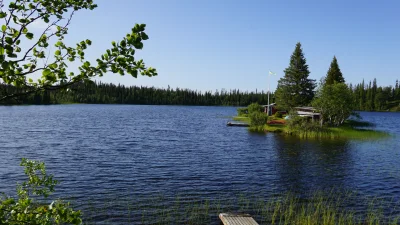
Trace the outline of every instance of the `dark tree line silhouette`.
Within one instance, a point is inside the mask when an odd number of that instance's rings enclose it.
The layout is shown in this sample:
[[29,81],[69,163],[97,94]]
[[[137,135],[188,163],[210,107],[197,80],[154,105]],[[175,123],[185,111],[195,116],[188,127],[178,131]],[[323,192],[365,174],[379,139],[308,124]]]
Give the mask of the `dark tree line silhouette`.
[[[25,96],[21,96],[17,99],[9,99],[1,104],[53,104],[76,103],[101,104],[137,104],[160,105],[191,105],[214,106],[246,106],[254,102],[262,104],[267,104],[267,94],[264,92],[242,92],[236,89],[227,91],[223,90],[213,92],[209,91],[203,92],[195,90],[184,89],[178,88],[174,89],[168,88],[165,89],[152,87],[134,86],[129,86],[110,84],[98,82],[84,82],[76,84],[65,90],[48,90]],[[12,94],[27,91],[26,89],[18,89],[12,86],[0,85],[0,99],[2,93]]]
[[[55,104],[76,103],[99,104],[137,104],[160,105],[190,105],[213,106],[246,106],[252,103],[267,104],[267,93],[263,91],[247,92],[243,92],[237,89],[229,90],[217,90],[214,92],[209,91],[203,92],[195,90],[177,88],[175,89],[167,88],[165,89],[161,88],[137,86],[129,86],[119,85],[97,82],[82,82],[73,85],[69,88],[65,90],[48,90],[29,95],[23,95],[16,98],[7,99],[0,104]],[[365,111],[388,111],[386,110],[400,111],[400,85],[398,81],[392,86],[378,86],[375,78],[373,81],[367,83],[363,81],[356,85],[349,85],[354,95],[356,110]],[[0,84],[0,99],[4,96],[12,94],[26,92],[28,88],[17,88],[13,86]],[[274,102],[275,98],[273,93],[270,94],[270,102]]]

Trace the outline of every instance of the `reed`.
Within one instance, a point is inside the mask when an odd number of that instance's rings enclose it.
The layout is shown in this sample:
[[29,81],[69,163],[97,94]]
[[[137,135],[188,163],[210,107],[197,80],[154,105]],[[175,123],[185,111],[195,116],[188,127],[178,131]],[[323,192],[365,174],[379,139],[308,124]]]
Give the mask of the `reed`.
[[[296,136],[302,138],[308,138],[313,139],[317,138],[334,139],[348,139],[371,140],[385,138],[391,135],[385,132],[369,129],[363,129],[358,127],[365,126],[374,126],[366,122],[359,122],[355,123],[347,122],[341,126],[337,127],[325,127],[318,129],[314,130],[298,129],[291,129],[285,125],[281,125],[277,124],[260,126],[251,126],[247,129],[252,132],[268,132],[281,133],[287,135]],[[353,125],[357,124],[357,126]]]
[[[275,196],[268,199],[259,197],[255,194],[244,193],[228,198],[199,199],[194,196],[179,195],[174,197],[153,196],[145,200],[138,201],[134,199],[126,200],[116,199],[99,203],[93,209],[93,205],[85,210],[86,224],[94,224],[100,221],[108,223],[151,224],[219,224],[218,214],[222,212],[236,212],[249,213],[261,224],[271,224],[284,225],[288,224],[301,225],[315,225],[319,224],[328,225],[355,224],[398,224],[400,216],[399,202],[390,202],[376,198],[360,198],[360,196],[348,195],[332,191],[330,192],[316,192],[307,197],[302,197],[289,193]],[[359,206],[351,208],[350,203],[356,201]]]

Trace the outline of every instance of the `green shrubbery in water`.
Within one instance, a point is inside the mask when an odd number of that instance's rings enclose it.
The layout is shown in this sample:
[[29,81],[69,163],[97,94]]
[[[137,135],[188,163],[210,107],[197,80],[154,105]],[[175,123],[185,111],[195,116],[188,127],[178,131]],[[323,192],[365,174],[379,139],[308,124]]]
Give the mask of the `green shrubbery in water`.
[[[267,200],[258,195],[239,193],[236,197],[206,198],[185,195],[167,198],[161,195],[151,196],[147,199],[139,198],[126,199],[116,198],[112,200],[105,200],[92,206],[89,200],[82,205],[86,210],[84,216],[85,223],[89,224],[96,223],[92,218],[109,218],[111,210],[121,216],[113,218],[124,223],[142,222],[140,224],[210,224],[219,222],[218,214],[224,212],[239,212],[251,214],[259,224],[284,224],[311,225],[324,224],[328,225],[345,224],[399,224],[399,214],[383,214],[400,207],[399,202],[392,202],[363,199],[359,196],[344,192],[337,192],[333,190],[329,192],[312,192],[304,199],[290,193],[275,195]],[[18,199],[4,197],[0,199],[0,224],[82,224],[82,215],[80,211],[75,211],[66,203],[59,200],[50,203],[45,200],[52,192],[57,182],[52,175],[47,175],[45,170],[44,163],[23,159],[21,165],[25,166],[25,172],[30,179],[18,187]],[[365,210],[357,213],[348,205],[349,201],[357,201]]]
[[[331,190],[330,192],[316,191],[311,192],[302,197],[297,196],[291,193],[287,193],[277,194],[267,199],[262,197],[258,194],[244,193],[239,193],[229,196],[210,198],[199,197],[187,195],[181,195],[168,197],[160,195],[150,197],[144,201],[139,201],[134,198],[130,199],[123,199],[117,198],[113,200],[107,201],[103,204],[93,206],[88,213],[92,219],[106,216],[111,208],[118,208],[122,210],[118,213],[124,217],[115,218],[126,223],[140,222],[142,224],[216,224],[220,221],[218,217],[219,213],[230,212],[248,213],[260,224],[271,224],[312,225],[377,224],[398,224],[399,220],[399,214],[384,214],[384,210],[387,212],[399,207],[399,202],[392,202],[388,203],[387,200],[364,198],[359,196],[355,197],[351,192]],[[357,201],[359,208],[353,207],[348,203]],[[87,224],[96,224],[96,221],[87,220]],[[360,207],[365,209],[360,211]]]

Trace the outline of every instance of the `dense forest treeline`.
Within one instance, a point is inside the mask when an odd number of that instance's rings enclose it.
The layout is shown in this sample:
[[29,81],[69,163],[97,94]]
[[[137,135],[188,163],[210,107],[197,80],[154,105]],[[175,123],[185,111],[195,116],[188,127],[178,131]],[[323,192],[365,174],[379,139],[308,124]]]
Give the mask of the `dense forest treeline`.
[[[128,86],[102,83],[100,82],[86,82],[84,83],[75,84],[66,90],[43,91],[32,95],[19,97],[18,99],[11,99],[1,104],[52,104],[75,103],[102,104],[137,104],[160,105],[190,105],[213,106],[243,106],[251,104],[253,102],[258,102],[265,105],[268,101],[266,92],[242,92],[238,90],[234,90],[226,91],[224,90],[212,92],[203,92],[186,89],[182,89],[178,88],[174,89],[169,88],[165,89],[150,87]],[[21,92],[26,90],[17,89],[11,86],[0,85],[0,100],[2,92],[10,94]],[[271,93],[270,98],[274,97]]]
[[356,109],[362,111],[385,111],[389,110],[394,111],[400,111],[400,91],[399,82],[397,79],[394,86],[385,86],[387,87],[378,86],[375,78],[372,82],[366,83],[363,81],[355,86],[351,85],[349,86],[353,91],[354,97],[355,99]]
[[[236,89],[228,91],[203,92],[186,89],[170,89],[172,88],[163,89],[151,87],[146,87],[117,85],[98,82],[86,82],[73,85],[67,90],[63,90],[45,91],[30,95],[18,97],[18,99],[10,99],[0,104],[53,104],[76,103],[101,104],[138,104],[161,105],[191,105],[214,106],[245,106],[255,102],[262,104],[267,104],[267,94],[264,92],[242,92]],[[400,111],[400,85],[397,80],[394,86],[378,86],[375,78],[372,82],[362,82],[356,85],[349,84],[353,92],[357,110],[366,111]],[[0,95],[18,93],[27,90],[17,89],[12,86],[0,85]],[[273,92],[270,96],[270,101],[274,102]]]

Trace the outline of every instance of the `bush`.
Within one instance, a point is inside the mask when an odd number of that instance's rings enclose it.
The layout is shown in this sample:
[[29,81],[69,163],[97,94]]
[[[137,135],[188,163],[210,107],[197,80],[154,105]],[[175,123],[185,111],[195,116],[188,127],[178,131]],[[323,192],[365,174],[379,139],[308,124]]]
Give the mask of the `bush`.
[[68,202],[64,202],[60,200],[52,201],[49,205],[49,199],[46,198],[54,191],[54,188],[58,181],[54,180],[52,175],[47,175],[45,168],[45,164],[41,162],[24,159],[22,159],[21,166],[25,166],[25,174],[28,176],[28,180],[19,185],[18,184],[17,193],[18,198],[9,197],[4,195],[0,197],[0,224],[82,224],[81,213],[80,211],[76,211],[71,208]]
[[247,107],[248,111],[248,114],[251,114],[255,112],[261,112],[263,111],[263,107],[261,106],[257,103],[253,103],[251,104]]
[[296,130],[305,125],[307,122],[306,118],[301,117],[296,114],[294,114],[290,113],[289,118],[286,122],[287,125],[290,130]]
[[276,117],[274,118],[282,118],[283,117],[282,113],[278,111],[279,112],[276,112],[274,116]]
[[260,112],[254,112],[250,114],[249,113],[250,121],[250,125],[253,126],[262,126],[267,124],[268,119],[268,115],[264,113]]
[[247,116],[248,112],[248,108],[239,108],[237,109],[238,115],[239,116]]
[[400,112],[400,105],[398,106],[393,107],[390,111],[396,112]]
[[289,116],[289,118],[286,123],[290,131],[294,131],[313,132],[319,132],[323,130],[323,129],[318,122],[314,122],[305,117],[301,117],[292,113]]

